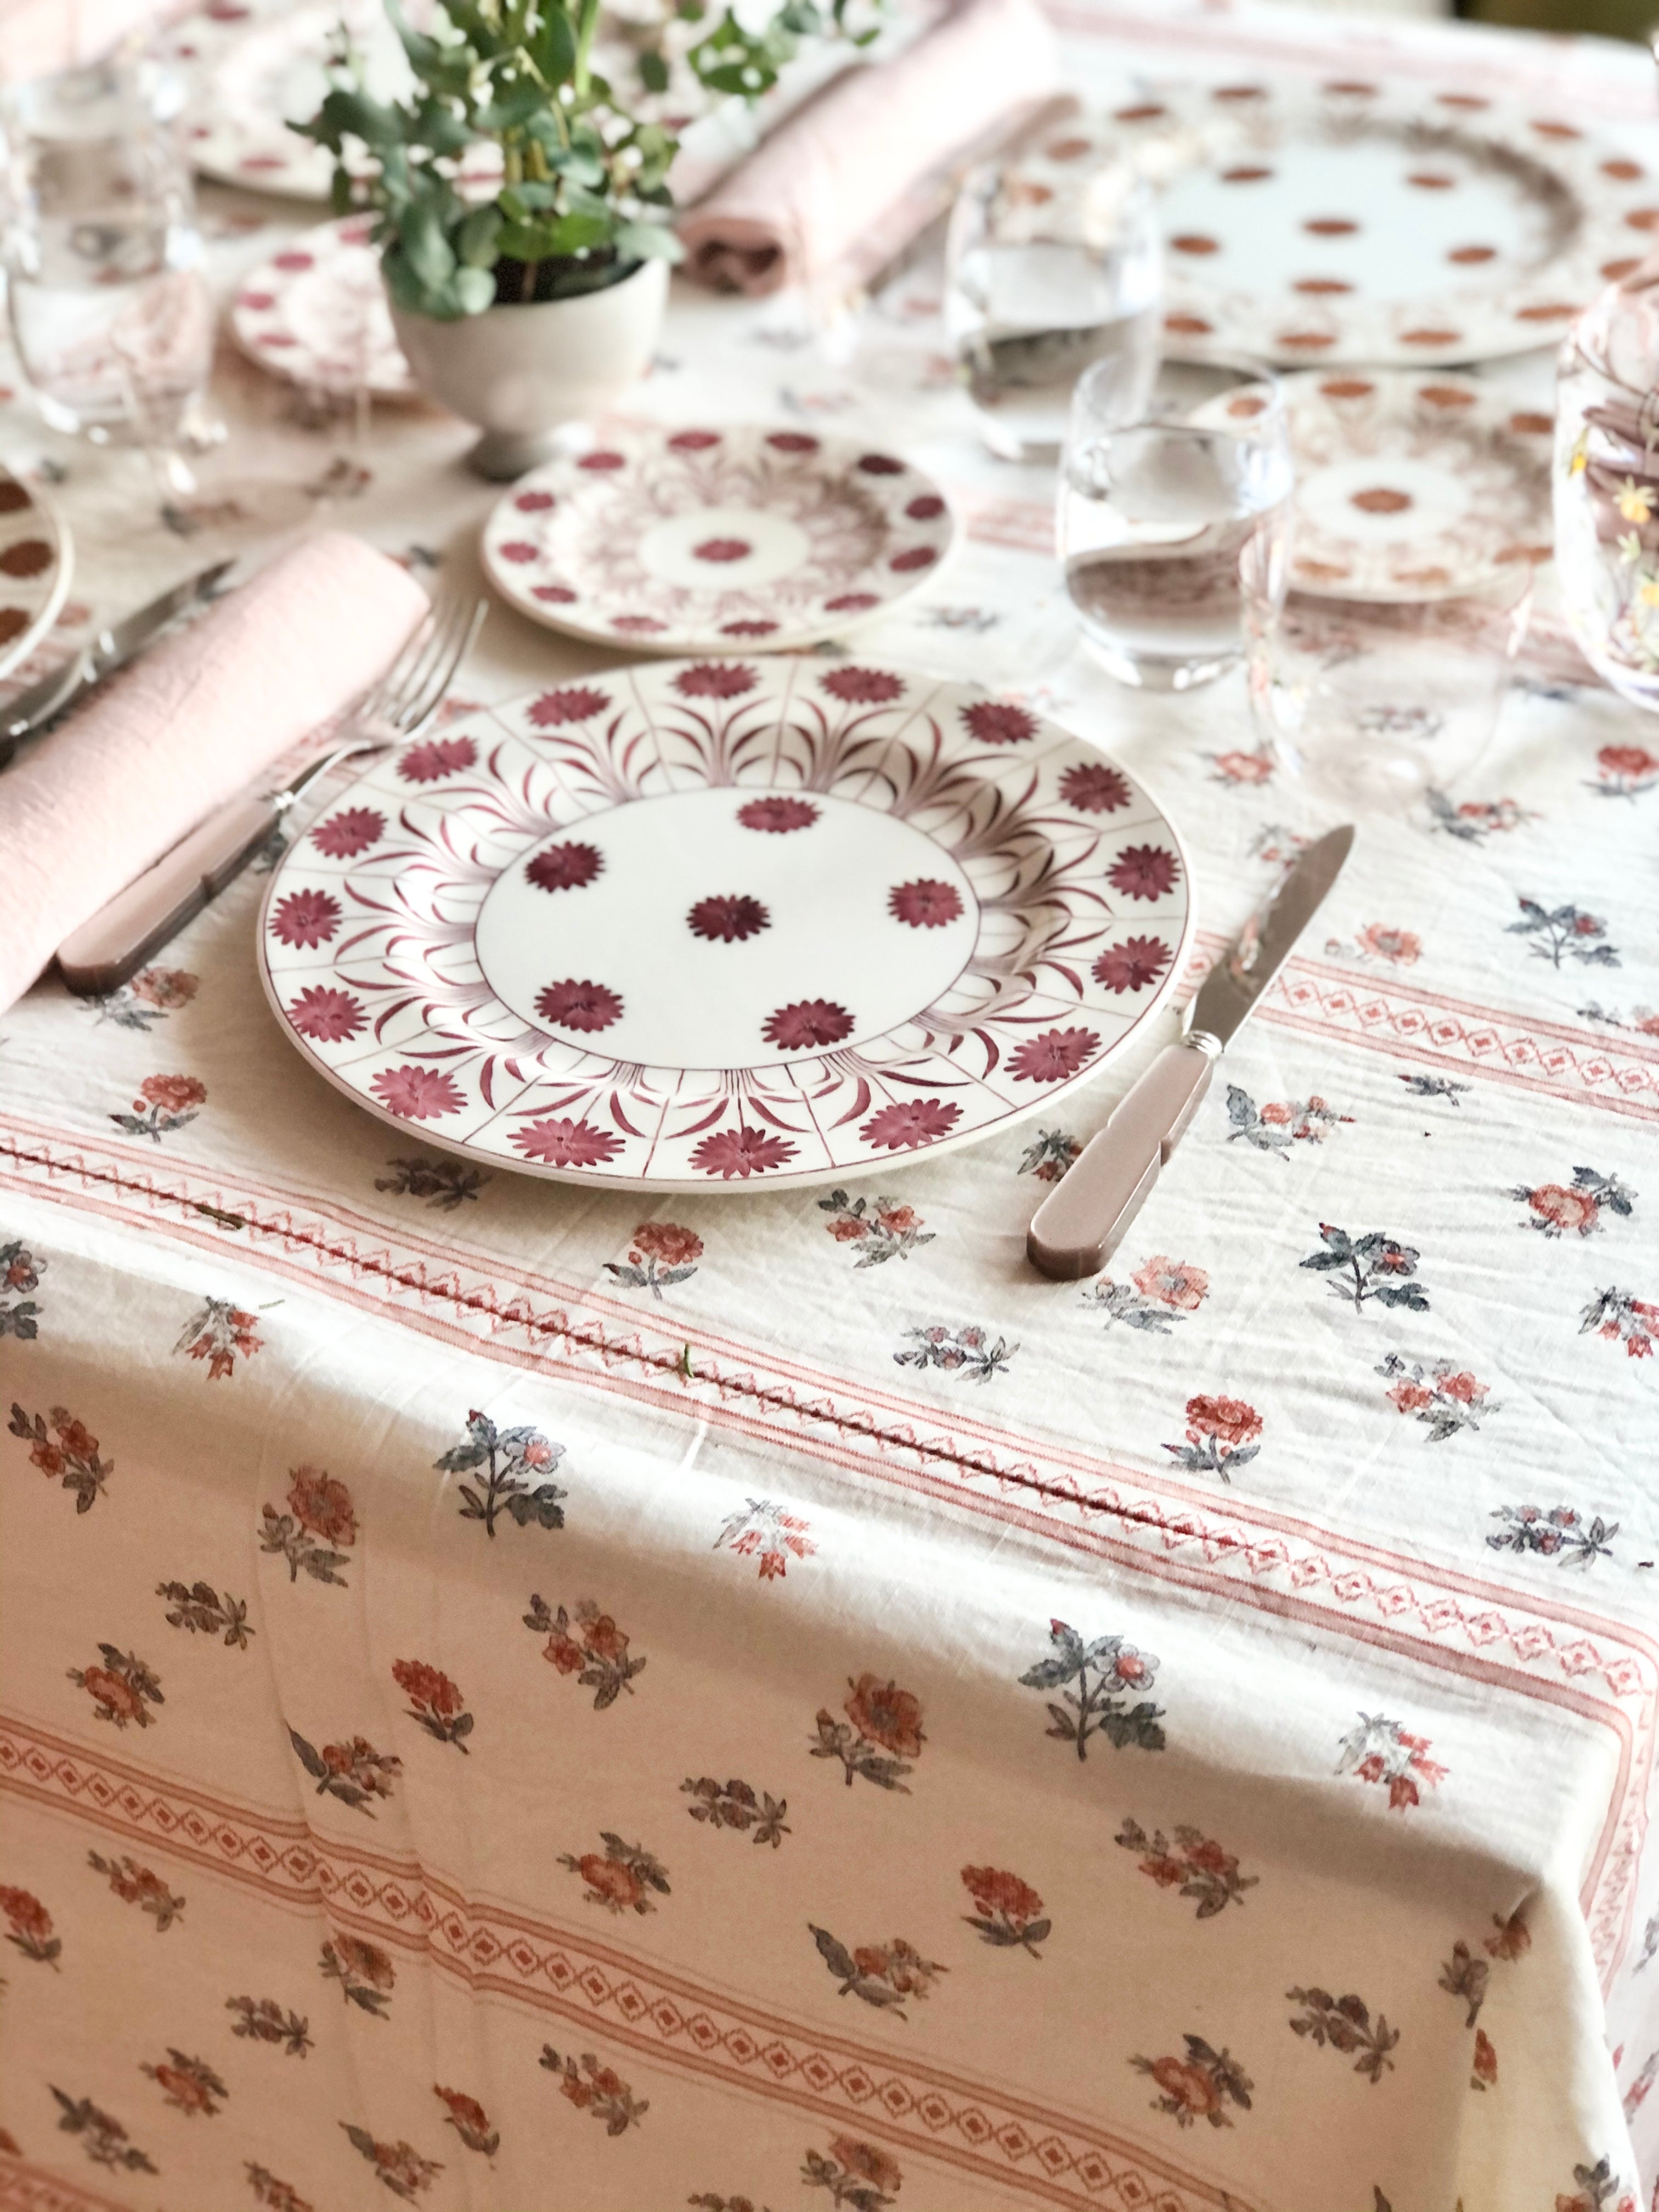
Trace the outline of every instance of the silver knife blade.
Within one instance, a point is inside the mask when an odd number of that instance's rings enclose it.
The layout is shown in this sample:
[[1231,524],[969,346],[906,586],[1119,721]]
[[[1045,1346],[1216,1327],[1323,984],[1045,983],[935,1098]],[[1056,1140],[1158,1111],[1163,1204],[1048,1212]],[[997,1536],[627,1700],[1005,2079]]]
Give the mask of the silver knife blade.
[[1256,1005],[1332,887],[1349,854],[1356,831],[1352,823],[1331,830],[1303,852],[1276,893],[1249,921],[1237,939],[1206,976],[1193,1003],[1186,1026],[1188,1036],[1208,1033],[1224,1048]]
[[19,738],[66,707],[70,702],[127,663],[184,611],[206,596],[234,563],[228,559],[213,563],[100,631],[76,660],[52,672],[0,708],[0,740]]

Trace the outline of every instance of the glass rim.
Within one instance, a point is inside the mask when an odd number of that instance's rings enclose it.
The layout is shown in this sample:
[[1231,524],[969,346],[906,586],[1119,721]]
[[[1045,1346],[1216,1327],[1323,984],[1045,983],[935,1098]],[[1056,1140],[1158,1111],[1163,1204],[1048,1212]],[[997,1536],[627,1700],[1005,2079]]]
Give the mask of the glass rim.
[[[1213,369],[1234,375],[1237,386],[1264,386],[1267,394],[1265,405],[1238,424],[1194,420],[1198,409],[1189,408],[1179,415],[1155,412],[1152,393],[1137,413],[1121,422],[1081,425],[1078,416],[1087,404],[1084,387],[1113,364],[1113,356],[1092,363],[1080,374],[1072,392],[1065,442],[1067,450],[1137,430],[1227,435],[1244,444],[1268,434],[1288,440],[1288,418],[1283,377],[1270,365],[1245,354],[1225,354],[1195,362],[1160,357],[1152,391],[1167,369],[1201,372]],[[1199,403],[1202,408],[1225,396],[1224,384],[1211,398]]]

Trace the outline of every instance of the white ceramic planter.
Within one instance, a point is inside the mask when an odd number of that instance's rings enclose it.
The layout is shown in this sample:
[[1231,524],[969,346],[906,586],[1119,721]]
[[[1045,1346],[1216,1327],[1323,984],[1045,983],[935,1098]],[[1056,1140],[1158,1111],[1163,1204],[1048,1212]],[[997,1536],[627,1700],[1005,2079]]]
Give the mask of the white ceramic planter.
[[423,392],[484,431],[467,459],[478,473],[496,481],[514,478],[551,456],[554,433],[564,425],[601,413],[647,369],[667,299],[668,264],[652,258],[619,283],[599,291],[543,303],[498,305],[480,314],[447,322],[392,307],[392,320],[416,384]]

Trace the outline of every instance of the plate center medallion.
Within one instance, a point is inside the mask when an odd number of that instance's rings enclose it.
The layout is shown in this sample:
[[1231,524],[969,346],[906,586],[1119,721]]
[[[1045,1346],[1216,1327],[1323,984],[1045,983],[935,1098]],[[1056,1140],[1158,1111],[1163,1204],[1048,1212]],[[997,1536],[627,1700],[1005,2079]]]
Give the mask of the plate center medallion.
[[812,556],[812,544],[805,531],[787,517],[774,511],[734,507],[696,507],[662,520],[645,532],[639,544],[639,561],[647,574],[678,587],[704,591],[747,590],[770,582],[798,568]]
[[873,1040],[921,1012],[947,990],[975,950],[980,915],[969,881],[942,847],[891,814],[823,793],[730,786],[645,799],[579,819],[526,850],[498,877],[478,912],[476,956],[495,995],[529,1024],[583,1050],[651,1068],[734,1068],[797,1063]]

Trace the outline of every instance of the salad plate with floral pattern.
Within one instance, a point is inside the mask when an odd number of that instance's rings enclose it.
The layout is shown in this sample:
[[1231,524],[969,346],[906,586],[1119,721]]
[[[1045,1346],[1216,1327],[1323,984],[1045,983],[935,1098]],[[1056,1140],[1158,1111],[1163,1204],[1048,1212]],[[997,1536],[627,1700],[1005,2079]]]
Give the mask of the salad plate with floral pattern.
[[54,625],[69,589],[73,568],[72,545],[66,529],[37,491],[0,463],[0,677],[27,658]]
[[1188,865],[1176,832],[1143,788],[1095,749],[1014,701],[878,665],[798,659],[644,663],[471,711],[380,761],[295,840],[274,873],[259,921],[259,966],[270,1002],[290,1040],[325,1078],[374,1115],[481,1162],[562,1180],[659,1192],[814,1185],[988,1138],[1095,1075],[1163,1003],[1181,972],[1194,926]]
[[1131,159],[1161,184],[1167,343],[1187,356],[1236,352],[1289,366],[1430,366],[1499,357],[1551,344],[1585,306],[1647,253],[1659,228],[1659,168],[1570,116],[1460,88],[1359,78],[1163,84],[1088,124],[1068,122],[1020,160],[1020,179],[1044,204],[1085,191],[1093,157],[1105,152]]
[[272,373],[313,389],[406,398],[415,391],[411,373],[397,339],[380,276],[379,254],[369,242],[373,220],[360,215],[303,232],[242,280],[231,308],[231,329],[244,354]]
[[823,641],[880,613],[934,578],[953,541],[952,515],[938,483],[896,456],[848,440],[782,428],[690,428],[619,431],[590,452],[557,460],[525,477],[489,516],[483,538],[483,565],[501,595],[536,621],[582,638],[667,653],[771,653]]

